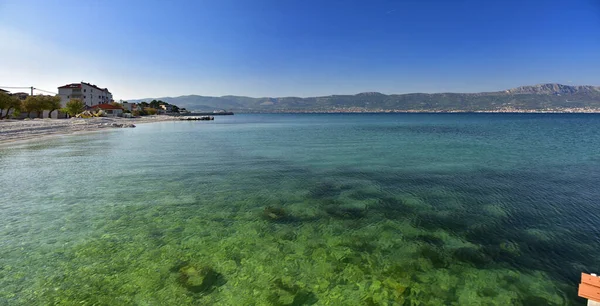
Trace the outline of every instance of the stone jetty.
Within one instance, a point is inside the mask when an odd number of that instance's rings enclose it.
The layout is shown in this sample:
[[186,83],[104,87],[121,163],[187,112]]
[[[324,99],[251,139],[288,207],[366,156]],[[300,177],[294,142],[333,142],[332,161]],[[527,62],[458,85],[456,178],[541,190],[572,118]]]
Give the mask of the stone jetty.
[[182,116],[184,117],[179,117],[179,120],[196,121],[201,121],[214,120],[214,117],[210,116]]

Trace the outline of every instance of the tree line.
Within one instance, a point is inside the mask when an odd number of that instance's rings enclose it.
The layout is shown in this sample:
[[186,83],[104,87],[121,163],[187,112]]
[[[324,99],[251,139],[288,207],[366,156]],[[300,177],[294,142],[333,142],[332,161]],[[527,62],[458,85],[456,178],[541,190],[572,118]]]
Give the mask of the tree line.
[[21,115],[21,113],[27,113],[27,117],[29,118],[32,112],[35,112],[39,118],[42,118],[43,112],[47,110],[48,111],[48,117],[51,117],[52,113],[56,111],[61,111],[73,116],[82,112],[85,108],[84,103],[78,99],[71,99],[64,108],[61,108],[61,98],[57,96],[36,95],[28,96],[25,100],[21,100],[15,96],[12,96],[5,93],[0,93],[0,119],[8,119],[10,116],[17,117]]
[[[19,118],[22,113],[26,113],[28,119],[32,113],[36,113],[38,118],[42,118],[44,111],[48,111],[48,117],[51,117],[52,113],[56,111],[60,111],[66,113],[71,116],[75,116],[85,110],[85,105],[81,99],[71,99],[66,104],[64,108],[61,108],[61,99],[59,95],[55,96],[37,95],[27,96],[26,100],[21,100],[17,97],[4,93],[0,93],[0,119],[8,119],[10,116]],[[153,100],[150,102],[142,102],[138,103],[140,107],[139,110],[133,112],[133,116],[155,115],[163,104],[173,112],[179,112],[180,108],[175,105],[170,104],[161,100]],[[122,105],[113,101],[113,105],[122,107]]]

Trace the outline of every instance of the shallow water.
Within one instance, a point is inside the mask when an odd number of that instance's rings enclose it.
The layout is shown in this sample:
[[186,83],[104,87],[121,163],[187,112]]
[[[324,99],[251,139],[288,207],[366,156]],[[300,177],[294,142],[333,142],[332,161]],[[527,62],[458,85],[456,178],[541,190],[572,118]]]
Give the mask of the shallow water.
[[580,272],[598,272],[600,153],[600,115],[467,114],[330,114],[326,115],[241,115],[217,117],[214,122],[166,122],[141,125],[137,128],[63,137],[0,148],[0,179],[3,195],[0,199],[0,305],[64,304],[105,305],[544,305],[582,304],[576,293]]

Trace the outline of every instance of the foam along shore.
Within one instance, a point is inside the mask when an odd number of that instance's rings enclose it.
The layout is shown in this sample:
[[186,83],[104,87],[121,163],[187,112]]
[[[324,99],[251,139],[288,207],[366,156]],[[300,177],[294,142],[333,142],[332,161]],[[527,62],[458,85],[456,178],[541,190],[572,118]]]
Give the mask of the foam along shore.
[[17,141],[38,139],[43,137],[76,133],[97,131],[105,129],[135,127],[136,124],[178,120],[175,117],[162,115],[156,116],[148,116],[137,118],[99,117],[84,119],[80,118],[60,119],[44,119],[22,120],[0,120],[0,144]]

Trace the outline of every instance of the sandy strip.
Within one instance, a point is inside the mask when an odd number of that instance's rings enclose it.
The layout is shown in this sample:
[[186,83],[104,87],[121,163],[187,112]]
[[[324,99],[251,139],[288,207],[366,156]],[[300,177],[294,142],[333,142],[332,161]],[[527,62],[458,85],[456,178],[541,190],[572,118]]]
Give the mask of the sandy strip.
[[161,115],[163,116],[148,116],[137,118],[118,118],[106,117],[83,119],[76,118],[66,119],[45,119],[23,120],[0,120],[0,145],[16,142],[41,139],[53,136],[77,133],[84,133],[117,128],[115,125],[121,125],[126,126],[131,124],[135,125],[145,123],[177,120],[176,117]]

